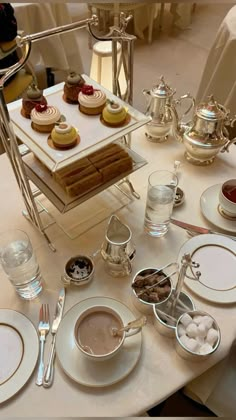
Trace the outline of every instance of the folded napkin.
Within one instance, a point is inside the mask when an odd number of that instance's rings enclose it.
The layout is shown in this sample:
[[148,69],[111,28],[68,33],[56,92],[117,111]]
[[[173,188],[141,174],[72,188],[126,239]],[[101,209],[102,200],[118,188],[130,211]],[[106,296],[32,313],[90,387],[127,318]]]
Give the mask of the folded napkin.
[[226,359],[225,359],[190,383],[184,388],[184,393],[191,398],[198,402],[203,404],[207,407],[219,417],[235,417],[236,413],[235,397],[236,371],[236,338],[232,344],[229,354]]

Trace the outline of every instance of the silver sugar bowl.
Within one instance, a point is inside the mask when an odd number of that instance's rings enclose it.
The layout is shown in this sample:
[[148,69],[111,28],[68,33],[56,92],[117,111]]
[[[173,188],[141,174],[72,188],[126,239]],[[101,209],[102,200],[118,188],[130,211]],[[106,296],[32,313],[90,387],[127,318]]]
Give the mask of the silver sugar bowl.
[[[147,100],[147,108],[145,114],[151,117],[151,121],[146,125],[146,132],[145,134],[148,140],[159,143],[163,142],[167,140],[168,136],[172,132],[173,120],[178,115],[176,111],[175,106],[179,104],[185,99],[191,99],[191,104],[190,106],[180,119],[185,115],[190,112],[193,107],[195,102],[191,95],[187,94],[182,96],[177,100],[173,98],[176,91],[168,85],[165,81],[163,76],[160,77],[160,82],[151,89],[150,90],[144,89],[143,93]],[[171,112],[172,107],[176,112]]]

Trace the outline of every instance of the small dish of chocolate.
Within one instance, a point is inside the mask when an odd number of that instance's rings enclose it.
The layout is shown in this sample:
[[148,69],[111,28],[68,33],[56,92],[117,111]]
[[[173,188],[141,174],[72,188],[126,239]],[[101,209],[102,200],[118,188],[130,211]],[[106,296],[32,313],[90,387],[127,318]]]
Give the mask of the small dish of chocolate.
[[147,268],[139,271],[135,276],[132,283],[133,294],[135,298],[134,300],[134,304],[141,312],[148,313],[152,313],[153,309],[151,308],[155,305],[162,303],[167,300],[170,296],[172,291],[172,284],[171,280],[168,276],[168,274],[157,268]]
[[78,255],[69,259],[66,264],[65,267],[64,275],[62,276],[62,280],[66,285],[70,285],[69,284],[78,286],[86,284],[92,280],[94,273],[94,264],[91,258],[87,256],[83,255]]

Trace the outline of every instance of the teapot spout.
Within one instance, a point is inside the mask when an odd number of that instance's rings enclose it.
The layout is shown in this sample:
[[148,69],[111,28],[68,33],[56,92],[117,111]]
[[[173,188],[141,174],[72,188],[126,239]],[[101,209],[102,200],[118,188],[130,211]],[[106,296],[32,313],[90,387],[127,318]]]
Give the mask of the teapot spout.
[[169,104],[166,104],[167,109],[168,109],[171,114],[173,122],[172,128],[173,132],[173,135],[179,143],[183,142],[183,132],[184,132],[183,128],[181,128],[179,124],[179,120],[178,115],[176,109]]

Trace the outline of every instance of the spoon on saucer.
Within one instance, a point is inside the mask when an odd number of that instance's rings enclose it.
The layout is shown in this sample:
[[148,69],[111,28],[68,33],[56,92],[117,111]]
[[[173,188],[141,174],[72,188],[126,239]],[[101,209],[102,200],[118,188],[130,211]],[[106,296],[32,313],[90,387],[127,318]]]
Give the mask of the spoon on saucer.
[[115,336],[119,335],[125,331],[129,331],[130,329],[134,329],[141,328],[146,324],[147,320],[148,319],[144,316],[141,317],[135,320],[130,322],[125,326],[119,329],[115,328],[112,328],[112,335]]

